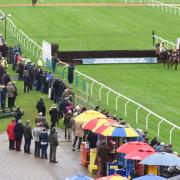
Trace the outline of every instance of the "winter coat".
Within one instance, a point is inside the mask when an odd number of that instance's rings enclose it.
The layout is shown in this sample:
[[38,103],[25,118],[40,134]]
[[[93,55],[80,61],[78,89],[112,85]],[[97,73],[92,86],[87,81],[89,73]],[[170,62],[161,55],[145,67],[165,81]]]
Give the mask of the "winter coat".
[[16,110],[15,114],[16,124],[20,118],[21,120],[21,117],[25,114],[20,110]]
[[33,138],[32,135],[32,131],[30,126],[29,125],[25,125],[27,126],[24,126],[24,138],[27,139],[32,139]]
[[75,136],[82,137],[84,136],[84,132],[82,128],[82,123],[81,122],[77,122],[76,120],[75,125]]
[[10,140],[15,140],[14,129],[15,125],[16,124],[11,122],[7,127],[7,131],[8,137]]
[[106,146],[106,143],[101,143],[97,148],[97,157],[101,159],[100,160],[101,162],[105,162],[105,163],[109,161],[110,150],[107,144]]
[[22,123],[17,123],[14,128],[15,139],[18,140],[22,140],[23,135],[24,131],[24,128]]
[[97,135],[94,133],[90,132],[87,137],[88,143],[89,141],[90,149],[95,148],[96,148],[97,139]]
[[46,113],[46,108],[44,102],[41,100],[39,100],[36,106],[36,108],[39,114],[41,111],[44,117]]
[[34,129],[33,127],[33,132],[34,140],[35,142],[39,142],[40,141],[39,138],[42,131],[40,127],[35,127]]
[[45,131],[43,131],[40,135],[39,140],[40,138],[41,144],[47,144],[48,142],[48,133]]
[[38,116],[35,118],[35,122],[36,124],[39,123],[44,123],[46,120],[46,118],[42,116]]
[[59,113],[57,109],[58,108],[52,108],[49,112],[49,113],[51,117],[51,122],[57,123],[56,122],[58,121]]
[[64,124],[65,128],[71,128],[71,121],[72,115],[71,114],[67,114],[66,116],[65,114],[64,120]]
[[10,81],[9,84],[8,82],[6,89],[7,87],[7,93],[8,97],[12,97],[10,98],[14,97],[14,87]]
[[53,146],[58,146],[58,139],[57,132],[51,132],[49,136],[49,139],[48,140],[50,145]]

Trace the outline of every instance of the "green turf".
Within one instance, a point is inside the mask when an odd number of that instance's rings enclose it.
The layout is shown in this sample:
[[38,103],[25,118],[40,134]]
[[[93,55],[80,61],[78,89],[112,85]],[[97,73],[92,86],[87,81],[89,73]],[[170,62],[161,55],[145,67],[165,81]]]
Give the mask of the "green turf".
[[12,14],[12,19],[19,28],[40,44],[44,39],[51,42],[59,43],[60,47],[60,50],[98,50],[133,49],[153,49],[151,36],[152,30],[155,30],[158,35],[164,38],[174,42],[179,35],[179,17],[170,15],[149,7],[99,7],[83,7],[85,8],[77,7],[39,7],[35,8],[31,7],[18,7],[14,8],[1,8],[4,12]]

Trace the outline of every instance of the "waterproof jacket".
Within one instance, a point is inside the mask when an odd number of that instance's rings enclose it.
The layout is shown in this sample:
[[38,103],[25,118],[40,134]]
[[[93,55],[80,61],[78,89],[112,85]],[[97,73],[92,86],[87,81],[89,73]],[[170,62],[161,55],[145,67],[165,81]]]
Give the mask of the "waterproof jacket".
[[49,136],[49,137],[48,141],[49,139],[49,144],[52,146],[58,146],[58,139],[57,132],[51,132]]
[[23,135],[24,131],[24,128],[22,123],[17,123],[14,128],[15,139],[18,140],[22,140]]
[[25,125],[27,126],[24,126],[24,138],[27,139],[32,139],[33,138],[32,135],[32,131],[30,126],[29,125]]
[[14,123],[12,122],[7,126],[7,130],[8,138],[11,140],[15,140],[14,129],[15,125],[15,121]]

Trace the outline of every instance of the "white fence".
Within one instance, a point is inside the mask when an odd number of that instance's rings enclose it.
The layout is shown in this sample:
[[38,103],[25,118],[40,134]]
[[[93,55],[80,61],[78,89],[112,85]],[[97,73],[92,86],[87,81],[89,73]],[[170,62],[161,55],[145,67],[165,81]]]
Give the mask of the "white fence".
[[[13,37],[17,39],[21,45],[22,46],[28,51],[35,57],[38,59],[42,57],[41,56],[42,48],[33,40],[28,36],[20,29],[15,25],[11,19],[7,16],[6,15],[5,13],[0,10],[0,16],[6,16],[6,23],[7,28]],[[0,21],[3,23],[4,25],[4,21]]]
[[140,3],[149,4],[147,5],[154,7],[152,8],[156,8],[167,13],[169,13],[173,15],[177,15],[180,16],[180,8],[175,6],[174,5],[165,3],[160,1],[154,0],[120,0],[120,2],[125,3]]
[[[165,123],[172,127],[170,131],[169,132],[169,143],[173,142],[172,141],[172,134],[175,129],[180,130],[180,127],[176,125],[164,118],[155,113],[144,106],[127,97],[122,94],[115,91],[107,86],[88,76],[82,73],[77,70],[75,70],[76,75],[80,77],[81,76],[82,78],[90,81],[90,92],[87,93],[91,95],[89,96],[93,96],[94,88],[93,88],[96,83],[99,87],[98,91],[99,99],[100,101],[103,95],[104,96],[106,97],[107,105],[109,104],[109,94],[112,93],[116,96],[114,104],[114,108],[117,112],[118,108],[119,100],[121,98],[125,100],[126,102],[124,106],[125,110],[124,113],[126,117],[127,115],[128,109],[128,105],[131,103],[137,106],[135,113],[136,113],[136,117],[135,119],[137,124],[139,120],[138,118],[139,114],[139,110],[142,109],[146,111],[147,113],[145,120],[146,129],[147,131],[149,127],[148,126],[149,116],[152,115],[159,119],[157,135],[159,138],[160,134],[160,128],[163,122],[164,123]],[[17,27],[12,21],[12,20],[7,17],[7,27],[13,36],[17,38],[19,41],[27,50],[38,58],[41,58],[41,47],[34,41],[25,34],[22,30],[17,28]],[[101,91],[103,90],[101,89],[106,89],[107,91],[107,93],[102,95]],[[1,11],[0,11],[0,15],[6,15]]]
[[176,48],[176,44],[167,40],[160,37],[156,35],[152,35],[155,39],[155,44],[162,42],[164,42],[166,46],[167,49],[175,49]]
[[[139,110],[142,109],[147,112],[147,114],[145,118],[145,122],[146,130],[150,129],[149,128],[148,124],[150,115],[155,117],[159,120],[157,130],[157,135],[159,138],[160,134],[160,130],[162,123],[165,123],[172,127],[169,132],[169,143],[173,142],[172,141],[172,134],[175,129],[180,130],[180,127],[164,118],[140,104],[122,94],[115,91],[109,87],[88,76],[82,73],[77,70],[75,70],[75,72],[76,76],[81,77],[85,80],[88,80],[89,84],[87,90],[87,91],[91,90],[89,91],[91,92],[87,92],[88,96],[93,96],[95,88],[94,90],[95,83],[97,86],[98,84],[98,98],[100,102],[102,98],[102,97],[106,97],[106,101],[108,106],[109,104],[109,94],[111,93],[115,95],[116,97],[114,103],[114,107],[115,111],[118,111],[119,100],[122,98],[124,101],[125,99],[124,110],[124,115],[127,116],[128,110],[128,105],[131,103],[137,106],[135,112],[136,115],[135,120],[137,125],[139,120],[138,118],[139,114]],[[105,94],[102,94],[102,89],[106,89],[107,90]],[[67,66],[64,66],[64,68],[67,68]]]

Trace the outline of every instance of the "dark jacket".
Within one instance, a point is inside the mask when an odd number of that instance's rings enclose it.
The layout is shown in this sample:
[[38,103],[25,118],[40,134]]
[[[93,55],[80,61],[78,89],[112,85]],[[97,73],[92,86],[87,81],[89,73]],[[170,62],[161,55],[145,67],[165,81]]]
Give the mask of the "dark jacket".
[[58,146],[58,141],[57,132],[51,132],[49,136],[49,139],[48,139],[51,146]]
[[57,123],[55,122],[57,122],[59,117],[59,113],[57,109],[58,108],[52,108],[49,112],[49,113],[51,117],[51,122]]
[[49,143],[48,142],[48,133],[45,131],[44,131],[40,134],[40,138],[39,136],[41,142]]
[[107,147],[106,143],[101,143],[97,148],[97,157],[100,158],[101,163],[102,162],[108,162],[109,160],[109,156],[110,150],[108,146]]
[[72,115],[70,114],[66,114],[64,118],[64,124],[65,128],[71,128],[71,121]]
[[14,128],[15,139],[18,140],[22,140],[23,135],[24,131],[24,128],[22,123],[17,123]]
[[95,148],[96,148],[97,139],[97,135],[94,133],[90,132],[87,137],[87,139],[89,143],[90,149]]
[[40,99],[37,103],[36,108],[39,114],[41,111],[44,117],[46,113],[46,108],[43,100]]
[[32,131],[30,126],[29,125],[25,125],[27,126],[24,126],[24,138],[27,139],[32,139],[33,138],[32,135]]
[[15,114],[16,124],[20,118],[21,120],[21,118],[24,114],[25,113],[20,110],[16,110]]

